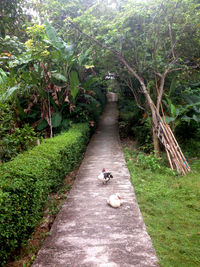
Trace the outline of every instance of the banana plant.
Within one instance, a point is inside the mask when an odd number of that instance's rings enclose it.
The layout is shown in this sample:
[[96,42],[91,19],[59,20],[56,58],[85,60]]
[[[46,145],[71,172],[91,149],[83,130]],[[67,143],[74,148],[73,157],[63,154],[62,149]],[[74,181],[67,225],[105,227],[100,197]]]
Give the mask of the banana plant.
[[59,72],[55,72],[53,73],[53,77],[62,82],[66,82],[66,87],[70,87],[70,93],[72,97],[74,104],[76,101],[76,99],[79,92],[79,82],[78,73],[74,70],[71,69],[76,62],[74,55],[74,51],[73,46],[72,44],[68,44],[65,42],[58,36],[56,31],[54,27],[47,21],[45,21],[45,25],[46,33],[48,38],[48,42],[55,48],[58,53],[57,55],[57,59],[59,58],[60,61],[62,61],[62,65],[61,63],[62,68],[60,74]]
[[2,69],[0,69],[0,94],[3,94],[8,83],[8,77],[4,70]]
[[73,99],[74,104],[76,102],[76,98],[79,92],[79,82],[78,73],[75,71],[71,71],[70,74],[70,89],[71,95]]
[[[200,99],[198,91],[189,90],[189,94],[184,92],[188,90],[188,85],[182,86],[178,86],[177,83],[178,79],[175,75],[170,85],[169,91],[168,94],[165,94],[165,99],[167,100],[163,100],[163,102],[167,110],[167,116],[165,116],[165,120],[171,127],[174,132],[176,128],[179,125],[183,122],[187,122],[188,123],[193,120],[197,122],[200,122],[200,110],[199,105],[200,107]],[[180,95],[183,97],[181,98],[185,104],[179,104],[174,104],[172,100],[175,93],[175,97],[177,98],[177,92],[179,93],[178,95],[179,103],[180,103]],[[199,84],[194,84],[195,88],[199,87]]]
[[167,109],[169,116],[165,116],[165,120],[171,127],[174,132],[176,128],[179,125],[184,121],[189,123],[192,119],[193,120],[197,122],[200,122],[200,112],[199,105],[200,107],[200,102],[198,102],[186,105],[185,106],[181,105],[177,105],[173,104],[170,98],[166,95],[165,96],[167,101],[163,100],[163,102],[165,105]]
[[19,89],[19,85],[16,82],[16,78],[14,73],[13,72],[9,73],[7,73],[2,69],[0,67],[0,101],[2,102],[6,100],[15,92]]

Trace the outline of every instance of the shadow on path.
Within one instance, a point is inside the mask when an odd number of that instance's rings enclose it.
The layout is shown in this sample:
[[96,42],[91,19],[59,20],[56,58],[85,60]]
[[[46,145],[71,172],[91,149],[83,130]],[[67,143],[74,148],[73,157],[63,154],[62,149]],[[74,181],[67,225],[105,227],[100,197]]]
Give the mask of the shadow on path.
[[[146,267],[157,266],[157,258],[153,249],[151,240],[146,230],[136,199],[133,188],[130,182],[130,176],[127,168],[119,139],[117,121],[117,112],[115,103],[109,103],[106,108],[99,125],[98,129],[90,142],[73,187],[65,203],[56,218],[51,230],[50,234],[45,241],[34,262],[33,267],[45,267],[49,266],[54,267],[91,267],[124,267],[129,266]],[[124,201],[123,205],[116,209],[108,206],[106,201],[109,196],[116,192],[120,193]],[[104,185],[96,178],[103,167],[111,171],[114,177],[108,184]]]

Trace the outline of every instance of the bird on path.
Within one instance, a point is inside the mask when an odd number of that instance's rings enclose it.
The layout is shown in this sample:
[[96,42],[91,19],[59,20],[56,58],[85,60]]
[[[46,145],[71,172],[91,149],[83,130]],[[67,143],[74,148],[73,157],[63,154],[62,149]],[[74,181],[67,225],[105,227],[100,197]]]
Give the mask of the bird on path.
[[108,199],[107,201],[108,205],[109,205],[114,208],[117,208],[121,206],[122,202],[122,201],[121,197],[119,193],[118,193],[111,195]]
[[102,184],[106,184],[112,177],[113,179],[113,174],[112,176],[111,172],[106,172],[105,168],[103,168],[101,173],[98,175],[98,179],[102,182],[104,183]]

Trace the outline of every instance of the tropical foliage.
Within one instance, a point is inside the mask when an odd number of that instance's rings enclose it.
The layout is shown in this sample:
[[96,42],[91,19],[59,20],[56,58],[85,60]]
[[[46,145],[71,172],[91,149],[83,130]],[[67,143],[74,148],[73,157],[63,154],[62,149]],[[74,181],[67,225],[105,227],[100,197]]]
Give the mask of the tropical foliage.
[[[68,129],[72,122],[89,122],[92,127],[96,125],[98,118],[105,103],[105,98],[101,88],[101,80],[93,75],[90,70],[84,66],[83,61],[84,59],[82,54],[77,56],[73,45],[64,41],[56,32],[55,28],[46,20],[45,25],[35,25],[27,27],[26,33],[29,39],[24,43],[20,42],[17,37],[6,36],[1,45],[1,57],[0,82],[1,86],[0,95],[2,105],[1,109],[6,108],[12,112],[12,123],[1,136],[2,139],[0,144],[1,150],[1,161],[7,161],[28,146],[24,146],[15,141],[15,136],[17,139],[20,133],[16,133],[18,127],[33,127],[38,134],[29,131],[27,141],[30,147],[34,140],[33,136],[40,135],[46,137],[51,137],[55,134]],[[8,119],[1,119],[2,127],[7,123]]]
[[[170,125],[178,140],[182,144],[187,156],[197,157],[195,153],[200,149],[199,141],[200,135],[200,77],[199,73],[200,59],[200,4],[198,0],[171,0],[167,1],[155,0],[134,1],[130,0],[45,0],[41,1],[35,0],[5,0],[0,2],[0,164],[12,160],[18,164],[19,154],[33,147],[45,139],[62,134],[70,129],[74,123],[87,123],[91,130],[95,128],[106,101],[105,96],[107,90],[116,91],[119,96],[119,125],[121,138],[133,138],[137,140],[137,147],[150,154],[149,156],[139,156],[138,163],[144,163],[142,168],[159,169],[160,159],[151,153],[155,150],[159,150],[159,142],[151,126],[156,126],[154,110],[155,105],[163,119]],[[17,238],[9,244],[11,250],[19,243]],[[7,201],[7,193],[2,195],[3,201]],[[50,157],[51,152],[45,150],[45,156]],[[18,189],[10,187],[8,191]],[[25,181],[19,181],[20,186]]]

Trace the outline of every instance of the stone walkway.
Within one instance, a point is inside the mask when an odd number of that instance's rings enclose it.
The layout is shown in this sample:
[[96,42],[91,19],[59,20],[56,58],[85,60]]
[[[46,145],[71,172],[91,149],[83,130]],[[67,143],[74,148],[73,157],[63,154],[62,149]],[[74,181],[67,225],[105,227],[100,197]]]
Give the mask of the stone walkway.
[[[34,262],[33,267],[45,267],[49,266],[54,267],[123,267],[133,266],[140,267],[147,267],[158,266],[156,257],[151,240],[146,230],[136,199],[133,188],[130,182],[130,176],[125,161],[118,135],[116,103],[109,103],[100,122],[99,128],[89,144],[86,154],[77,175],[76,180],[65,203],[56,218],[51,230],[50,234],[45,241]],[[124,202],[117,210],[107,205],[107,198],[112,194],[117,192],[120,193]],[[103,167],[111,171],[114,177],[108,184],[104,185],[96,179]]]

